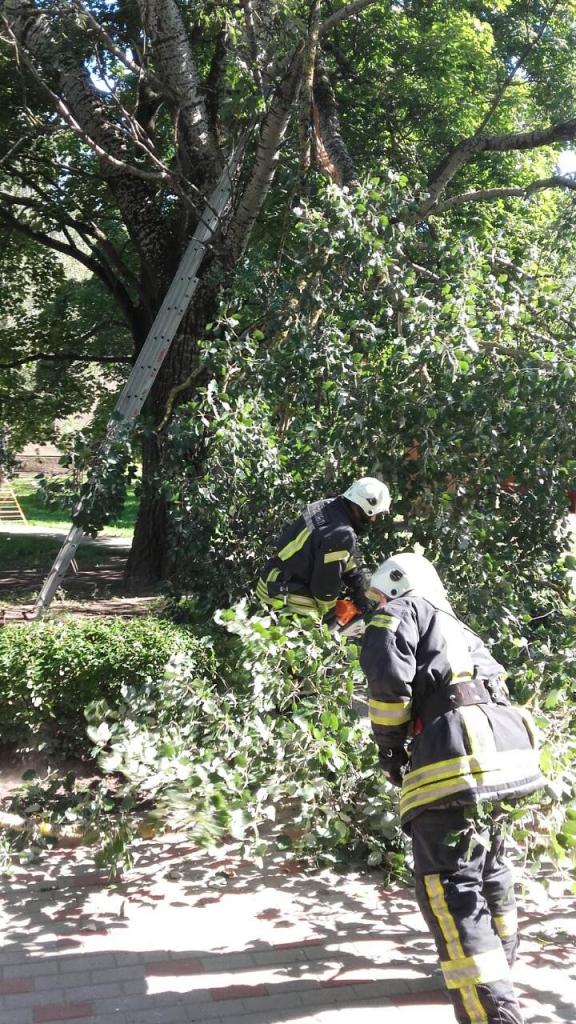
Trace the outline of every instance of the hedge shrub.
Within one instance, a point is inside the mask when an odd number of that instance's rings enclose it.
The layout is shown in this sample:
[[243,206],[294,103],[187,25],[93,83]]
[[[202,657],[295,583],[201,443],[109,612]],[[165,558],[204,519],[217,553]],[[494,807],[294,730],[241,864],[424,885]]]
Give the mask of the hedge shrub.
[[35,623],[27,626],[5,626],[0,632],[0,743],[21,751],[29,749],[46,749],[60,754],[85,753],[92,747],[86,735],[85,707],[95,700],[104,699],[114,707],[119,699],[122,688],[162,679],[166,664],[173,653],[184,652],[204,665],[209,657],[208,648],[183,627],[152,617],[128,620],[110,618],[98,620]]

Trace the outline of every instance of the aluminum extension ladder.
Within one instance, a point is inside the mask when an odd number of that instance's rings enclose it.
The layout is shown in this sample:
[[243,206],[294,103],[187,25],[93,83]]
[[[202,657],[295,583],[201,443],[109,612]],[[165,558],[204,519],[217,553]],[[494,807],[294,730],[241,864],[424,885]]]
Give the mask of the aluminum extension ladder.
[[[206,251],[220,224],[225,210],[232,196],[234,176],[241,162],[249,138],[256,123],[255,118],[245,132],[224,169],[212,194],[206,203],[203,214],[122,392],[108,424],[104,447],[111,442],[119,429],[135,419],[140,412],[199,283],[199,269]],[[48,607],[61,584],[73,559],[84,532],[82,527],[72,526],[43,585],[35,604],[35,617],[41,617]],[[81,502],[77,510],[82,508]]]

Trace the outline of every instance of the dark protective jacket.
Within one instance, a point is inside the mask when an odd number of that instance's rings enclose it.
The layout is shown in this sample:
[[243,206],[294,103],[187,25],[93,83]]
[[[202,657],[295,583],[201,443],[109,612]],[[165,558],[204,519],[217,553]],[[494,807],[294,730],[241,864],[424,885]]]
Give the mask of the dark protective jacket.
[[400,806],[403,827],[425,809],[464,806],[484,800],[493,801],[531,794],[546,783],[540,772],[534,728],[527,710],[510,706],[503,680],[504,669],[497,663],[480,639],[449,611],[449,606],[437,608],[426,599],[407,594],[388,603],[374,615],[366,630],[360,660],[369,685],[370,716],[382,767],[402,764],[405,745],[412,738],[408,768],[403,776]]
[[299,518],[287,526],[277,541],[275,554],[268,560],[257,586],[258,597],[267,604],[302,614],[314,614],[325,615],[332,610],[343,588],[350,590],[352,597],[359,603],[365,603],[365,590],[369,586],[370,574],[356,559],[357,533],[347,501],[340,496],[335,498],[323,499],[310,504]]

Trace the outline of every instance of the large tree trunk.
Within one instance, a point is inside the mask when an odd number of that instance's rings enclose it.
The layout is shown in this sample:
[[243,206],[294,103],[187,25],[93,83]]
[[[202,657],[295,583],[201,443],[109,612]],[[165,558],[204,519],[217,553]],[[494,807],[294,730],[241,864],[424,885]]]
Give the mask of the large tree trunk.
[[170,579],[178,567],[178,550],[170,531],[169,508],[162,482],[162,428],[169,420],[173,409],[191,399],[205,380],[206,373],[199,374],[196,342],[204,326],[216,313],[218,292],[223,280],[224,270],[222,261],[216,259],[205,265],[203,279],[196,293],[194,304],[188,312],[172,345],[144,408],[144,415],[153,421],[158,431],[145,438],[142,445],[142,496],[136,521],[133,541],[125,572],[126,578],[131,581],[148,584]]
[[172,566],[167,543],[168,527],[168,508],[166,499],[158,486],[158,479],[161,466],[161,455],[160,448],[156,434],[144,440],[142,447],[142,492],[133,541],[125,573],[127,579],[140,584],[152,584],[167,578],[170,574]]

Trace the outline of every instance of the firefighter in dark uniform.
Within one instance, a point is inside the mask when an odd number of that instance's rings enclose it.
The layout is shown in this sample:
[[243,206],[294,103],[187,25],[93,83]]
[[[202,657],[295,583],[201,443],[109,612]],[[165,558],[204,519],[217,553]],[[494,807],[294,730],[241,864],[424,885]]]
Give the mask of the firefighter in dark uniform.
[[365,594],[371,576],[356,558],[357,536],[366,531],[378,515],[390,509],[390,495],[387,486],[378,479],[367,477],[354,482],[341,496],[317,501],[308,506],[296,521],[287,526],[276,543],[274,555],[268,560],[256,589],[258,598],[264,603],[280,611],[320,618],[330,617],[342,590],[347,589],[358,608],[362,611],[368,606]]
[[[400,814],[403,830],[412,837],[416,891],[419,906],[434,938],[457,1021],[461,1024],[523,1024],[510,973],[517,947],[516,907],[511,873],[504,860],[498,802],[532,794],[546,784],[541,774],[533,724],[525,709],[511,706],[502,669],[480,639],[454,616],[442,584],[433,566],[421,556],[410,552],[387,559],[373,575],[369,595],[382,603],[366,629],[360,660],[369,685],[370,718],[382,768],[391,784],[401,787]],[[474,809],[484,800],[493,806],[491,818],[474,817]]]

